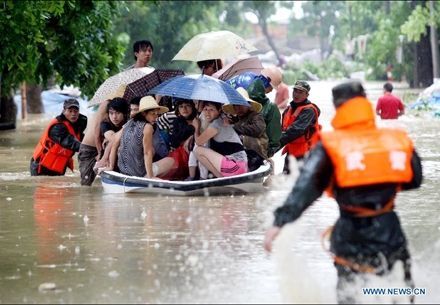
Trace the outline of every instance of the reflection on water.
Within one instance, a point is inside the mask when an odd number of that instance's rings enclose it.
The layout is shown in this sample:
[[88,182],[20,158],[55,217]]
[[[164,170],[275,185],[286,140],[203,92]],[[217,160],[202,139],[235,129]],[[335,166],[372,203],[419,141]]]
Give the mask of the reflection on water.
[[[78,170],[69,173],[64,177],[29,177],[28,166],[34,145],[50,118],[33,115],[25,122],[20,122],[17,131],[0,132],[0,303],[280,303],[284,302],[328,303],[335,302],[336,275],[329,256],[321,247],[319,234],[338,217],[333,199],[323,197],[311,207],[299,221],[286,227],[277,241],[273,255],[268,255],[263,251],[262,242],[265,229],[270,225],[273,209],[281,204],[294,182],[294,177],[277,177],[270,191],[259,195],[180,198],[176,197],[151,197],[139,194],[122,195],[104,194],[98,180],[92,188],[80,187]],[[415,299],[419,303],[440,302],[435,284],[439,279],[440,246],[437,198],[439,194],[437,183],[440,167],[440,154],[436,144],[440,122],[431,118],[409,114],[396,121],[378,123],[396,125],[409,131],[423,159],[425,179],[421,190],[399,194],[397,208],[407,234],[414,263],[413,274],[417,287],[428,288],[428,295]],[[331,82],[316,82],[312,84],[311,99],[321,107],[324,129],[330,128],[330,120],[334,112],[330,99]],[[372,101],[380,94],[380,84],[367,84],[367,92],[373,92]],[[387,284],[377,282],[381,287]]]

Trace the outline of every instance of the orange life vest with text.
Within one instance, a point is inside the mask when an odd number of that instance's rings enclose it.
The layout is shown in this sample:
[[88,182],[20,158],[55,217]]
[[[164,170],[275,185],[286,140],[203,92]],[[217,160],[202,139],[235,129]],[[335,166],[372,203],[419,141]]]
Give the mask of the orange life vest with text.
[[283,154],[288,153],[296,157],[302,157],[316,145],[319,140],[319,131],[321,127],[318,122],[319,110],[318,112],[317,106],[311,103],[306,105],[300,106],[293,111],[290,106],[286,111],[283,116],[282,123],[282,132],[286,131],[296,120],[303,109],[310,108],[314,110],[316,117],[316,121],[312,128],[307,131],[305,135],[301,136],[293,141],[286,144],[283,150]]
[[58,143],[54,142],[49,136],[49,132],[51,127],[57,124],[61,123],[65,125],[69,133],[75,137],[76,139],[80,140],[80,134],[75,133],[75,131],[73,127],[68,120],[60,122],[56,119],[52,119],[48,126],[45,130],[38,143],[34,151],[33,156],[34,160],[39,163],[38,172],[39,174],[41,171],[41,166],[52,171],[62,174],[65,172],[66,167],[69,167],[72,171],[74,167],[72,156],[74,155],[74,151],[63,147]]
[[413,146],[412,142],[405,132],[401,130],[389,129],[369,129],[365,130],[343,130],[321,133],[321,141],[334,166],[335,174],[335,184],[340,187],[350,187],[384,183],[403,183],[411,181],[413,174],[411,166],[411,161],[413,150]]

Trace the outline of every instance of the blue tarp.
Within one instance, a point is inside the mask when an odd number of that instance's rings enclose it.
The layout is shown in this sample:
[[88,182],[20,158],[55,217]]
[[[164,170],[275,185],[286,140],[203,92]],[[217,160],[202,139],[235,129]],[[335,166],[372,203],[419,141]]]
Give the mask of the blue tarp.
[[[63,103],[66,99],[73,98],[77,99],[80,104],[80,113],[87,114],[91,112],[90,108],[87,108],[88,104],[87,100],[80,98],[62,94],[56,92],[50,91],[43,91],[41,95],[43,103],[45,116],[53,117],[61,113],[63,108]],[[17,106],[18,111],[17,112],[17,118],[21,118],[21,95],[15,95],[14,100]]]
[[409,105],[408,108],[411,109],[421,111],[427,111],[432,113],[435,117],[440,117],[440,88],[439,84],[433,84],[432,86],[428,87],[425,91],[420,94],[417,100]]

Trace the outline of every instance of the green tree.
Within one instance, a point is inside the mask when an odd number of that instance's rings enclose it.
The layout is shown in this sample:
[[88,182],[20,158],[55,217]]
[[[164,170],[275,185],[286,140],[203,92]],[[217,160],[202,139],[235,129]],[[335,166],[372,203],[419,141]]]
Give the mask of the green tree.
[[131,46],[137,40],[141,40],[146,39],[151,41],[154,47],[154,51],[152,65],[158,68],[178,68],[185,69],[190,67],[190,63],[181,61],[173,62],[172,59],[188,40],[200,33],[218,30],[235,30],[240,27],[241,23],[237,16],[239,12],[235,2],[219,1],[167,1],[147,2],[133,1],[127,3],[127,7],[121,7],[120,17],[115,21],[115,34],[119,37],[123,37],[128,38],[129,46],[126,51],[124,60],[124,64],[128,66],[133,63],[133,52]]
[[111,31],[112,21],[117,14],[119,3],[111,1],[97,1],[87,0],[83,1],[65,0],[63,1],[3,1],[0,7],[0,25],[1,37],[0,62],[1,114],[0,123],[6,120],[15,120],[8,111],[14,107],[12,98],[13,92],[23,81],[39,84],[45,84],[49,78],[55,76],[58,84],[65,85],[73,85],[79,87],[84,95],[91,96],[102,81],[119,70],[119,64],[123,54],[123,47],[113,36]]
[[[396,79],[401,79],[402,75],[406,75],[411,86],[419,86],[422,82],[425,86],[428,78],[432,79],[429,64],[431,57],[430,50],[426,48],[426,35],[421,42],[413,43],[408,40],[401,40],[403,33],[400,28],[408,20],[412,20],[410,16],[419,1],[345,1],[345,9],[340,11],[340,28],[336,35],[336,40],[340,48],[342,48],[347,39],[351,40],[360,35],[368,35],[367,45],[365,56],[361,58],[357,57],[355,59],[363,61],[372,71],[369,75],[369,79],[385,79],[385,70],[388,65],[393,66],[393,74]],[[396,51],[399,47],[403,47],[404,60],[400,63],[396,57]],[[412,32],[417,30],[411,26]]]
[[[412,42],[423,43],[427,38],[429,32],[430,36],[430,45],[433,69],[433,77],[439,78],[439,54],[438,31],[440,24],[440,4],[436,1],[427,1],[424,6],[417,3],[413,3],[417,5],[405,23],[401,27],[402,32],[406,35],[408,41]],[[429,9],[428,6],[428,2],[429,2]]]
[[308,1],[302,5],[304,12],[304,27],[309,36],[317,36],[319,40],[321,52],[321,59],[323,59],[331,54],[332,50],[332,40],[334,33],[338,32],[339,26],[338,18],[339,12],[344,8],[344,3],[340,1]]
[[268,22],[269,17],[275,13],[275,5],[274,1],[243,1],[243,7],[245,11],[249,11],[255,14],[258,19],[258,23],[261,28],[263,34],[266,38],[270,46],[274,52],[280,66],[284,66],[284,61],[281,57],[279,52],[269,32],[268,26]]

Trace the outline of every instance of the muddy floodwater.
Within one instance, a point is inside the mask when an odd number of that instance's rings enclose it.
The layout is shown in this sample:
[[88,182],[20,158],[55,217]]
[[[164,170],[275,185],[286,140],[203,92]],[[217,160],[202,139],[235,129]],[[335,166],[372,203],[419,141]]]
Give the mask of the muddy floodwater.
[[[273,210],[283,202],[294,183],[295,175],[274,177],[271,186],[262,193],[243,196],[159,197],[142,194],[104,194],[98,178],[92,187],[80,187],[76,157],[75,170],[62,177],[29,177],[29,161],[35,144],[53,114],[31,115],[25,120],[18,120],[17,130],[0,132],[0,303],[293,303],[297,302],[324,303],[335,303],[336,274],[330,257],[321,245],[320,234],[338,218],[338,211],[333,200],[325,196],[320,198],[296,223],[286,226],[276,243],[273,254],[266,254],[262,246],[264,233],[271,223]],[[426,289],[426,293],[416,297],[416,303],[440,303],[440,293],[437,287],[440,280],[440,152],[438,141],[440,134],[440,120],[430,114],[409,111],[402,118],[388,122],[377,121],[382,126],[390,125],[408,130],[423,161],[424,181],[420,189],[398,194],[396,207],[409,242],[409,248],[413,258],[413,276],[417,287]],[[324,129],[329,129],[334,110],[331,102],[331,89],[337,82],[312,82],[310,99],[322,109],[321,121]],[[381,92],[382,83],[366,83],[368,97],[375,103]],[[409,98],[409,89],[400,83],[394,91],[399,96]],[[378,287],[391,288],[387,282],[377,282]],[[81,111],[88,113],[83,104]]]

